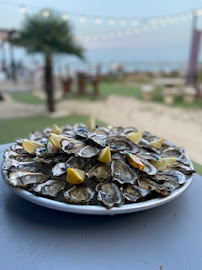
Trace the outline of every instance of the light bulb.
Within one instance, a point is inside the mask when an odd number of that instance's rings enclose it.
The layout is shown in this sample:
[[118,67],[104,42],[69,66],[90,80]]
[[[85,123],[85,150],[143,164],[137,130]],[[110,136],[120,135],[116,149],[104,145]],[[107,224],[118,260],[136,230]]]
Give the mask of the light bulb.
[[45,10],[42,12],[42,16],[46,18],[50,16],[50,12],[51,11]]
[[101,24],[102,23],[102,19],[100,17],[96,17],[95,20],[96,25],[97,24]]
[[111,18],[109,19],[108,20],[108,24],[113,25],[114,25],[116,21],[114,20],[116,19]]
[[80,24],[81,23],[85,23],[87,20],[86,16],[82,15],[79,17]]
[[131,25],[135,26],[136,25],[138,24],[138,20],[134,18],[134,19],[131,20]]
[[67,21],[69,19],[69,15],[65,13],[62,15],[62,19],[65,21]]
[[19,7],[19,10],[21,14],[25,14],[27,11],[26,7],[22,5],[22,6]]
[[125,24],[126,26],[127,22],[125,19],[121,19],[120,21],[120,25],[124,26]]

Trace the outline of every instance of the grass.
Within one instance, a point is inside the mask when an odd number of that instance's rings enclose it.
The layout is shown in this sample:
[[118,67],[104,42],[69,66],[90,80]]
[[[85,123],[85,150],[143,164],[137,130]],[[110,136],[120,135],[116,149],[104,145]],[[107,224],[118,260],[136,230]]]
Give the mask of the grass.
[[192,160],[194,167],[195,171],[200,175],[202,176],[202,165],[199,164],[193,161]]
[[75,90],[72,91],[72,93],[66,95],[65,98],[66,99],[77,99],[81,100],[82,99],[99,100],[106,99],[108,95],[128,96],[130,96],[136,98],[141,99],[142,97],[141,91],[139,87],[129,86],[125,85],[124,83],[118,82],[101,82],[99,86],[99,96],[97,97],[93,96],[92,93],[92,88],[89,84],[87,87],[87,95],[83,96],[77,95]]
[[[64,99],[91,100],[102,100],[106,99],[110,95],[114,95],[131,97],[142,100],[142,93],[140,87],[129,86],[124,83],[117,81],[116,82],[112,81],[105,81],[100,83],[99,88],[99,96],[93,96],[92,86],[89,83],[87,86],[87,95],[78,95],[74,88],[71,93],[65,95]],[[32,104],[45,104],[46,101],[36,96],[29,92],[27,93],[14,93],[10,94],[13,99],[19,102],[27,103]],[[194,103],[188,104],[183,102],[181,97],[177,96],[174,104],[170,105],[164,105],[167,106],[180,107],[188,109],[195,109],[202,108],[202,98],[196,99]],[[153,102],[163,103],[162,88],[156,88],[153,93]]]
[[[0,144],[13,142],[16,138],[23,137],[27,137],[30,132],[35,131],[39,131],[46,127],[50,127],[51,126],[55,123],[59,126],[65,125],[66,124],[73,125],[79,122],[87,123],[88,118],[87,116],[73,115],[72,116],[56,118],[53,119],[45,116],[24,117],[22,118],[5,119],[0,119],[1,132],[0,133]],[[96,122],[99,124],[103,124],[102,122],[98,121]]]
[[18,93],[12,93],[10,94],[11,98],[15,100],[16,101],[24,103],[35,104],[45,104],[45,100],[41,99],[41,98],[34,95],[30,92],[22,92]]
[[[166,106],[180,107],[188,109],[195,109],[202,108],[202,98],[200,98],[196,99],[193,103],[184,103],[181,96],[177,96],[176,95],[174,104],[170,105],[168,105]],[[154,90],[153,95],[153,101],[161,103],[163,103],[163,99],[162,90],[161,88],[158,88]]]

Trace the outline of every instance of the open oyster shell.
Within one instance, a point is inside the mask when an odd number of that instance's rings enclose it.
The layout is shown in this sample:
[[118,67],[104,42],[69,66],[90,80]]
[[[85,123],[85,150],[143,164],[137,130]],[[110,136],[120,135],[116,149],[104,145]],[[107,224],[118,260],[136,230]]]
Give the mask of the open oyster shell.
[[55,180],[49,180],[45,182],[44,182],[33,187],[32,190],[37,193],[41,194],[45,196],[56,197],[59,192],[63,190],[64,190],[66,183],[65,181]]
[[123,204],[123,197],[121,192],[117,185],[113,183],[99,183],[96,187],[97,195],[97,199],[103,203],[107,208],[111,208],[114,206],[121,206],[119,205]]
[[138,172],[130,167],[125,163],[121,160],[114,160],[111,165],[112,177],[113,175],[113,181],[116,181],[120,183],[121,184],[129,183],[134,184],[135,182],[139,177]]
[[81,185],[74,185],[68,190],[64,192],[64,196],[66,201],[70,203],[81,204],[88,204],[90,202],[94,195],[94,193],[89,187],[85,187]]
[[39,172],[20,171],[15,171],[17,172],[10,172],[9,176],[8,177],[8,181],[12,186],[19,187],[26,187],[32,184],[39,183],[44,181],[48,178],[45,175]]

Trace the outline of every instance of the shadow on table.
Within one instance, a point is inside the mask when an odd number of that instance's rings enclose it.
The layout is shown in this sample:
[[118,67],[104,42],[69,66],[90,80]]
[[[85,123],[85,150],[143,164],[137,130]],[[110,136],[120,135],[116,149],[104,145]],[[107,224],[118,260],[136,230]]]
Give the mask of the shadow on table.
[[78,231],[82,229],[83,230],[91,228],[98,231],[104,227],[111,228],[115,230],[121,226],[123,228],[140,229],[140,227],[146,228],[146,226],[158,227],[160,223],[165,223],[166,219],[169,222],[170,219],[175,220],[177,208],[186,208],[186,193],[180,197],[169,203],[149,210],[129,214],[109,216],[96,216],[76,214],[58,211],[39,206],[23,199],[14,194],[9,192],[7,199],[6,208],[6,214],[11,221],[16,221],[22,222],[24,226],[31,224],[37,226],[43,227],[51,229]]

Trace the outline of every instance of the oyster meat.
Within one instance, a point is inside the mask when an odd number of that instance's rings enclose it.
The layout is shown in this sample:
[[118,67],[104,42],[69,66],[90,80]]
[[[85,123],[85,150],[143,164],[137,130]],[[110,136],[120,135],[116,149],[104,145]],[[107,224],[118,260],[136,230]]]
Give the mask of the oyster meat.
[[32,190],[37,193],[41,194],[45,196],[56,197],[59,192],[63,190],[64,190],[66,183],[65,181],[55,180],[49,180],[47,181],[42,183],[35,186],[34,186]]
[[70,203],[81,204],[88,204],[90,202],[94,195],[94,193],[89,187],[85,187],[81,185],[75,185],[71,187],[71,188],[64,192],[64,197],[66,201]]
[[96,187],[97,195],[97,199],[103,203],[107,208],[111,208],[114,206],[119,206],[123,203],[123,199],[122,194],[120,190],[116,184],[112,183],[99,183]]

